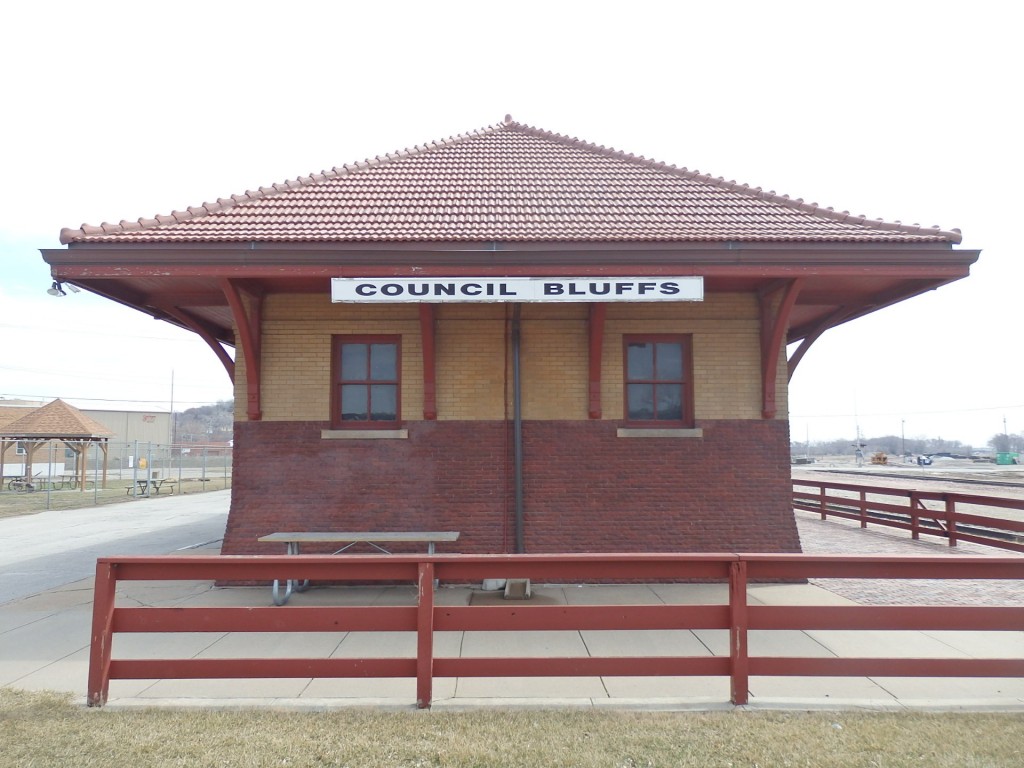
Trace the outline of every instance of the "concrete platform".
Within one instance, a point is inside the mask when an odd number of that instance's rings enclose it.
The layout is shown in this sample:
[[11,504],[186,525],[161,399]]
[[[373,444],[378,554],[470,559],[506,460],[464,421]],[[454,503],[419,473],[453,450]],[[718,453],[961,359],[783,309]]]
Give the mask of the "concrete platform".
[[[0,686],[65,691],[85,702],[93,580],[82,578],[0,605]],[[488,706],[541,707],[609,707],[639,709],[729,709],[729,679],[710,677],[656,678],[640,677],[434,679],[434,707],[454,709]],[[1024,679],[755,678],[750,678],[750,708],[843,709],[991,709],[1024,711]],[[162,705],[215,707],[270,706],[316,709],[339,706],[373,706],[406,709],[415,706],[414,679],[305,679],[112,681],[108,706],[123,707]],[[187,658],[292,657],[409,657],[416,651],[412,632],[248,634],[214,632],[170,635],[116,635],[114,658],[167,657]],[[506,653],[526,656],[723,655],[729,651],[726,631],[673,631],[487,632],[438,632],[434,642],[438,657],[499,656]],[[1024,658],[1024,632],[922,632],[754,631],[748,637],[752,655],[865,656],[886,655],[963,658]],[[656,585],[612,586],[535,585],[534,602],[571,605],[620,603],[685,605],[723,602],[725,585]],[[208,582],[123,583],[118,597],[119,605],[202,606],[271,606],[270,589],[251,587],[219,588]],[[862,551],[880,536],[879,553],[911,552],[959,556],[943,547],[797,516],[807,551]],[[801,585],[753,585],[748,592],[752,604],[837,605],[859,603],[849,583],[838,590],[826,582]],[[410,587],[315,588],[292,598],[294,605],[411,605],[415,594]],[[438,604],[463,605],[501,600],[475,587],[440,587]],[[1007,598],[1000,584],[994,594],[974,594],[975,603],[1024,604],[1024,594]],[[909,584],[892,588],[906,602],[920,601],[920,591]],[[219,550],[215,540],[188,549],[205,555]],[[189,497],[159,503],[189,504]]]

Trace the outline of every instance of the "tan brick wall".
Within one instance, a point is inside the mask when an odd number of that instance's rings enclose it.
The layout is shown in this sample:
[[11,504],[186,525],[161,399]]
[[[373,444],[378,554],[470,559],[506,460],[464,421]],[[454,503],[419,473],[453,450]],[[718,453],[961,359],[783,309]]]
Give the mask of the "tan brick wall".
[[589,338],[588,321],[589,307],[584,304],[525,304],[522,311],[522,368],[523,418],[545,420],[585,420],[587,416]]
[[[417,305],[367,305],[331,304],[325,297],[306,295],[270,295],[264,303],[262,408],[264,420],[295,421],[327,421],[330,416],[330,339],[333,334],[400,334],[402,338],[402,419],[420,420],[423,412],[422,355]],[[602,366],[603,419],[623,419],[622,335],[637,333],[688,333],[693,335],[696,419],[760,419],[761,409],[759,312],[756,296],[746,294],[709,294],[704,302],[661,304],[608,304]],[[505,325],[513,308],[503,304],[449,304],[436,306],[437,398],[438,420],[494,420],[503,418],[507,401],[503,381],[511,388],[512,369]],[[522,339],[523,415],[525,419],[587,419],[588,307],[584,304],[526,304],[522,310]],[[245,420],[246,394],[244,355],[239,347],[236,359],[236,417]],[[786,363],[782,354],[777,369],[777,418],[787,418]]]
[[[331,336],[337,334],[401,335],[402,339],[402,411],[406,418],[422,418],[423,402],[422,379],[422,358],[418,312],[416,305],[380,306],[333,304],[324,296],[284,294],[269,296],[265,299],[262,344],[262,411],[264,420],[285,421],[329,421],[330,414]],[[244,368],[236,363],[236,412],[244,416],[246,397]]]
[[[602,386],[603,418],[622,419],[624,415],[623,366],[622,336],[626,334],[649,333],[692,333],[693,347],[695,413],[698,420],[731,419],[753,419],[761,417],[760,326],[758,302],[753,294],[707,294],[705,301],[673,304],[608,304],[603,351]],[[780,358],[777,400],[781,417],[785,414],[786,390],[785,355]]]
[[[505,353],[505,322],[506,304],[449,304],[436,306],[436,391],[439,420],[498,420],[503,418],[505,400],[503,386],[506,374]],[[406,412],[406,419],[422,418],[422,414],[416,415]],[[511,367],[507,374],[511,378]]]

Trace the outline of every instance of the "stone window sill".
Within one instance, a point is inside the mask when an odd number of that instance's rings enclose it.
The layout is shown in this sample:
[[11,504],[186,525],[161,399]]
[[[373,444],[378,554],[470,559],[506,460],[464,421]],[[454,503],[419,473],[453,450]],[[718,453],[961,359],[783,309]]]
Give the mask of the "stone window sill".
[[617,428],[617,437],[624,438],[703,438],[703,432],[702,428],[687,429],[665,428]]
[[367,429],[363,430],[355,429],[347,429],[343,430],[321,430],[321,439],[327,440],[334,439],[408,439],[408,429]]

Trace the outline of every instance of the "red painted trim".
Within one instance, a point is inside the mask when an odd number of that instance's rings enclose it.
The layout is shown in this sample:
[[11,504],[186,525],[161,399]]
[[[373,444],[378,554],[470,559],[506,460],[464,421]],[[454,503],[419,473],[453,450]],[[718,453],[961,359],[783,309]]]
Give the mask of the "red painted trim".
[[774,419],[777,411],[776,396],[776,373],[778,360],[782,350],[792,311],[804,282],[799,278],[788,283],[785,287],[785,292],[777,308],[773,313],[771,303],[771,296],[775,291],[760,295],[761,325],[762,419]]
[[629,630],[686,629],[712,629],[724,626],[729,622],[728,606],[718,605],[679,605],[667,610],[665,606],[622,605],[610,612],[602,606],[539,606],[525,615],[518,607],[474,605],[470,606],[446,606],[444,612],[435,617],[435,631],[476,631],[499,630],[531,631],[552,630]]
[[242,347],[246,366],[247,408],[247,418],[251,421],[258,421],[262,419],[261,404],[261,337],[262,315],[262,297],[253,297],[248,314],[242,301],[239,288],[233,280],[225,278],[219,282],[228,302]]
[[1024,659],[963,659],[945,658],[937,659],[915,658],[821,658],[755,657],[750,659],[750,673],[759,676],[845,676],[868,677],[1017,677],[1024,676]]
[[97,562],[94,592],[94,601],[87,699],[88,706],[102,706],[106,703],[111,675],[113,626],[115,613],[115,597],[117,576],[115,564],[108,562]]
[[[492,657],[475,657],[441,658],[435,660],[434,671],[436,677],[530,677],[673,676],[723,676],[729,674],[729,659],[722,657],[626,657],[518,657],[514,658]],[[601,606],[607,611],[609,606]]]
[[419,312],[423,366],[423,419],[428,420],[436,420],[437,416],[436,393],[436,360],[435,305],[425,303],[419,305]]
[[[417,679],[417,705],[429,707],[434,676],[475,677],[729,675],[734,705],[747,703],[750,675],[1024,677],[1024,659],[872,658],[749,657],[748,630],[907,630],[1020,631],[1024,618],[1018,608],[965,606],[877,607],[865,606],[750,606],[747,601],[748,581],[809,578],[960,579],[1024,580],[1024,560],[1018,557],[896,557],[781,554],[712,554],[704,555],[615,553],[611,554],[470,556],[442,555],[121,557],[98,560],[89,679],[89,703],[103,705],[110,679],[191,678],[400,677]],[[264,632],[413,629],[417,632],[417,658],[387,659],[290,658],[110,660],[113,634],[124,631]],[[326,607],[286,606],[279,608],[116,608],[113,600],[118,580],[266,580],[308,577],[326,581],[417,580],[416,607],[355,607],[342,612]],[[534,631],[544,629],[659,629],[704,627],[729,631],[730,647],[728,657],[566,657],[434,658],[433,634],[437,631]],[[697,573],[729,577],[728,604],[694,607],[673,605],[501,606],[437,606],[434,600],[433,578],[454,582],[502,576],[540,580],[557,572],[578,581],[590,578],[636,582],[652,577],[685,578]]]
[[417,630],[417,660],[416,667],[417,689],[417,707],[422,709],[430,707],[432,699],[432,688],[434,656],[434,564],[429,562],[419,563],[418,583]]
[[787,362],[788,378],[791,381],[797,367],[809,348],[825,331],[845,321],[855,311],[847,307],[840,307],[820,322],[809,332],[805,335],[800,345]]
[[805,629],[820,630],[886,630],[955,631],[960,629],[966,621],[977,631],[1008,629],[1024,630],[1024,611],[1015,606],[960,606],[954,616],[943,606],[919,606],[911,605],[889,606],[872,605],[814,606],[762,606],[752,605],[748,607],[750,629],[771,630]]
[[588,414],[590,419],[600,419],[602,415],[601,388],[602,368],[602,358],[605,322],[607,313],[607,305],[603,303],[590,303],[589,308],[589,359],[588,382],[589,393],[588,402]]
[[145,679],[156,678],[179,679],[229,679],[269,677],[280,678],[409,678],[414,676],[416,660],[411,658],[361,659],[327,658],[201,659],[156,659],[112,661],[110,673],[111,679]]
[[237,265],[225,264],[170,264],[162,267],[132,264],[121,266],[115,264],[63,265],[54,269],[54,276],[67,280],[140,277],[199,277],[239,279],[246,278],[274,280],[343,277],[556,277],[645,277],[679,276],[730,277],[761,279],[823,276],[828,277],[896,277],[914,279],[958,279],[969,275],[967,266],[956,264],[903,264],[883,263],[855,264],[788,263],[780,261],[727,264],[677,261],[668,264],[648,263],[615,263],[596,265],[592,263],[474,264],[457,266],[449,264],[431,265],[365,265],[361,264],[289,265],[285,272],[278,263]]
[[[1024,553],[1024,544],[1017,541],[1024,532],[1024,521],[962,512],[957,509],[958,504],[968,507],[992,507],[1024,512],[1024,500],[954,493],[882,488],[878,486],[806,480],[793,480],[793,505],[795,509],[817,513],[823,521],[829,516],[859,521],[864,529],[869,523],[909,531],[915,540],[922,534],[945,538],[950,546],[955,546],[959,540]],[[942,509],[929,508],[925,501],[943,505]],[[848,497],[851,491],[859,495],[859,500]],[[905,503],[892,503],[891,499],[906,499]],[[880,493],[887,502],[875,500]],[[975,531],[969,534],[963,526],[968,526]],[[812,488],[814,492],[808,492],[802,488]],[[922,525],[922,519],[931,523]]]
[[181,310],[176,307],[171,307],[161,310],[195,333],[208,345],[221,362],[233,385],[235,380],[235,363],[217,339],[210,333],[206,329],[202,323],[188,313]]
[[115,633],[183,632],[188,631],[215,632],[343,632],[366,631],[416,631],[416,608],[411,606],[379,607],[350,606],[340,615],[334,606],[308,607],[298,615],[290,615],[274,606],[258,607],[238,607],[197,608],[186,614],[176,608],[119,608],[112,626]]
[[[358,430],[379,429],[396,429],[401,427],[403,421],[402,414],[402,335],[358,334],[336,334],[331,336],[331,383],[330,400],[332,429],[354,429]],[[341,347],[345,344],[393,344],[396,348],[396,377],[394,381],[381,381],[380,384],[392,384],[396,386],[396,420],[379,420],[347,421],[342,419],[341,387],[342,383],[341,358]],[[346,380],[347,383],[370,386],[370,379],[364,380]]]
[[[691,334],[624,334],[622,338],[623,382],[623,414],[626,424],[631,427],[654,428],[692,428],[696,423],[694,389],[693,343]],[[681,344],[683,373],[682,388],[682,419],[673,421],[667,420],[629,420],[628,387],[630,383],[628,367],[628,345],[636,342],[648,343],[665,342]],[[651,383],[657,382],[652,378]]]
[[730,621],[730,682],[732,703],[742,706],[748,702],[749,688],[748,617],[747,591],[748,571],[746,562],[738,561],[730,564],[729,597]]

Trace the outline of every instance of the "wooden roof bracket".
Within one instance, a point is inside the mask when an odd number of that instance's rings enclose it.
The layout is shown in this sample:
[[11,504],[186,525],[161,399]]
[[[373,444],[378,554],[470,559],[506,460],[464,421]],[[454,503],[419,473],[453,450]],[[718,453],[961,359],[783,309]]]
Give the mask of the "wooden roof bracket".
[[435,304],[421,303],[419,307],[419,313],[423,367],[423,419],[428,420],[437,420],[436,390],[436,319]]
[[788,361],[788,379],[791,381],[796,368],[804,355],[812,344],[827,330],[841,323],[856,311],[852,307],[841,306],[818,323],[804,337],[800,345],[793,354]]
[[605,321],[607,312],[607,304],[600,302],[589,304],[589,321],[588,325],[589,341],[588,398],[588,415],[590,419],[602,419],[601,387],[602,357]]
[[[803,278],[797,278],[792,280],[776,282],[759,293],[761,330],[762,419],[774,419],[777,413],[776,394],[777,364],[784,345],[792,311],[803,284]],[[784,292],[780,301],[774,302],[774,295],[780,291]]]
[[261,293],[246,289],[248,309],[242,299],[242,287],[238,281],[222,277],[220,284],[230,307],[245,360],[246,370],[247,404],[247,418],[251,421],[258,421],[262,419],[261,404],[261,336],[263,297]]
[[235,380],[234,362],[220,343],[203,322],[189,313],[176,307],[161,307],[160,311],[173,318],[179,323],[198,335],[211,349],[221,362],[233,384]]

